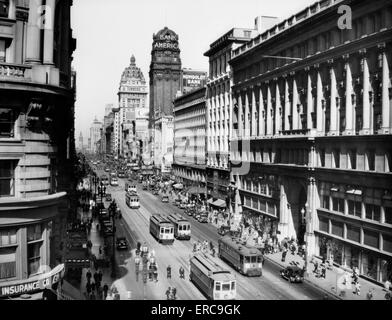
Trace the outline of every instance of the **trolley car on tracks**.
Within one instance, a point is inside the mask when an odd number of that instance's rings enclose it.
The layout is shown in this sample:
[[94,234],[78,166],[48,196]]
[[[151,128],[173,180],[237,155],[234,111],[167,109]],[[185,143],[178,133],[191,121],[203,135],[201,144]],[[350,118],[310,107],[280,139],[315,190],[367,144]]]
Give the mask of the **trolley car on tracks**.
[[218,254],[219,258],[229,263],[235,269],[239,272],[244,275],[251,276],[262,276],[262,262],[263,258],[262,254],[258,249],[244,245],[239,239],[233,238],[229,236],[226,236],[219,239],[218,244],[219,249]]
[[153,214],[150,218],[150,233],[156,238],[158,242],[165,244],[172,244],[174,241],[174,226],[172,222],[171,222],[165,217],[159,214]]
[[218,260],[209,255],[201,253],[199,253],[190,258],[190,279],[195,285],[208,299],[215,300],[232,300],[236,298],[236,279],[234,274],[229,270],[221,265]]
[[186,240],[190,240],[191,236],[191,225],[189,221],[185,218],[179,214],[172,214],[168,216],[168,219],[173,223],[174,227],[174,237],[177,239]]

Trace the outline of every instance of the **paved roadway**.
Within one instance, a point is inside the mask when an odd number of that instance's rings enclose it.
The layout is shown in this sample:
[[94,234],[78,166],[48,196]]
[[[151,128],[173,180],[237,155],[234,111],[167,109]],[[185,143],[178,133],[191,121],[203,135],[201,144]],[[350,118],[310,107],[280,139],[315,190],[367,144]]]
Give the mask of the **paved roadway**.
[[[118,227],[118,233],[148,244],[156,253],[159,275],[159,283],[149,282],[144,287],[140,278],[137,283],[135,279],[134,262],[130,252],[123,253],[117,252],[117,260],[123,269],[122,278],[117,280],[117,284],[124,287],[124,290],[132,290],[133,299],[165,299],[165,292],[168,286],[176,286],[179,299],[200,300],[205,298],[197,288],[188,280],[189,270],[189,261],[194,241],[201,240],[212,241],[217,249],[218,236],[215,226],[200,223],[185,214],[170,201],[170,203],[162,203],[159,196],[154,195],[148,191],[143,191],[140,183],[137,187],[141,205],[140,209],[129,209],[125,203],[125,179],[119,179],[119,187],[107,187],[107,192],[110,192],[121,210],[123,218]],[[237,277],[237,299],[242,300],[319,300],[323,298],[323,293],[316,288],[306,283],[298,284],[292,284],[280,277],[279,267],[266,260],[262,277],[246,277],[233,270],[230,266],[226,265]],[[192,237],[190,241],[175,240],[173,245],[161,245],[149,234],[149,218],[152,213],[167,215],[174,212],[178,213],[190,219]],[[186,280],[179,279],[178,270],[181,264],[186,271]],[[166,280],[166,268],[170,264],[172,268],[172,280]],[[97,170],[98,177],[104,174],[103,170]],[[124,222],[129,226],[123,226]]]

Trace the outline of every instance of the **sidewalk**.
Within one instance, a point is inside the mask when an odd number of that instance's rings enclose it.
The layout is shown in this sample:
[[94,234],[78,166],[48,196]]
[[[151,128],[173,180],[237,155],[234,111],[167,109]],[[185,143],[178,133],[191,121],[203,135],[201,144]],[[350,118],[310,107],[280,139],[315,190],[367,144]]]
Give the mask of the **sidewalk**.
[[[342,284],[344,272],[342,269],[334,266],[332,270],[327,270],[326,274],[326,278],[319,278],[313,273],[314,265],[309,262],[308,267],[308,276],[305,276],[305,281],[325,292],[328,295],[332,295],[336,298],[342,300],[366,300],[368,291],[372,289],[373,296],[373,300],[385,300],[385,296],[386,292],[384,288],[362,278],[359,280],[361,287],[361,294],[359,295],[354,294],[354,285],[351,285],[351,289]],[[283,268],[289,266],[291,262],[296,262],[298,266],[302,268],[305,262],[303,258],[296,254],[293,256],[289,250],[284,263],[281,260],[282,256],[281,252],[265,255],[265,259]],[[319,263],[322,263],[320,259],[314,258],[317,259]],[[346,293],[341,294],[342,290]],[[350,281],[351,279],[351,273],[350,275]]]

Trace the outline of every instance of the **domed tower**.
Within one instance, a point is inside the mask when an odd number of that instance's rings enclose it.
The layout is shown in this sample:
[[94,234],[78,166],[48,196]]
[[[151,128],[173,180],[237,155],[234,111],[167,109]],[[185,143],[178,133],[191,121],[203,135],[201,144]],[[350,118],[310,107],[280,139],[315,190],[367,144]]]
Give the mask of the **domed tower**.
[[166,27],[153,35],[153,39],[151,55],[151,61],[149,74],[150,82],[150,107],[149,124],[150,128],[154,128],[154,123],[157,118],[173,115],[173,109],[172,102],[177,92],[180,88],[181,64],[178,36],[175,32]]

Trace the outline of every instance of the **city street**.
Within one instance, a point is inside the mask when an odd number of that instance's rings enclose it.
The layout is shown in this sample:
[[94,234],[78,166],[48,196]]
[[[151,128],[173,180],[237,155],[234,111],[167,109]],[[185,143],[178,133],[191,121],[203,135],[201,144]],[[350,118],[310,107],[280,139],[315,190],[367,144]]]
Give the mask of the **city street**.
[[[208,224],[201,224],[190,217],[192,237],[190,241],[181,241],[177,240],[171,245],[161,245],[149,234],[149,218],[151,213],[160,213],[166,216],[174,212],[187,216],[178,208],[171,203],[162,203],[159,196],[154,195],[148,191],[143,191],[141,185],[137,184],[141,207],[137,210],[128,208],[125,202],[125,179],[119,179],[119,187],[108,186],[106,192],[111,193],[122,213],[123,218],[121,223],[117,227],[117,236],[123,235],[147,243],[149,247],[154,249],[156,254],[158,267],[158,283],[148,281],[144,290],[141,274],[139,281],[135,282],[134,258],[129,253],[125,254],[117,251],[117,261],[122,271],[122,278],[116,281],[116,285],[122,285],[126,291],[131,291],[133,299],[164,299],[166,290],[169,286],[177,288],[177,295],[179,299],[205,299],[201,292],[188,280],[189,270],[189,258],[192,253],[193,242],[206,240],[212,241],[216,247],[219,236],[216,232],[216,228]],[[323,295],[320,291],[305,283],[299,284],[291,284],[280,277],[278,267],[266,261],[264,267],[263,276],[258,278],[251,278],[240,275],[229,266],[226,266],[235,273],[237,278],[237,299],[282,300],[295,300],[322,299]],[[186,280],[179,278],[178,270],[182,265],[186,272]],[[169,264],[172,268],[172,279],[166,280],[166,269]],[[96,172],[98,176],[104,175],[104,171],[100,170]]]

